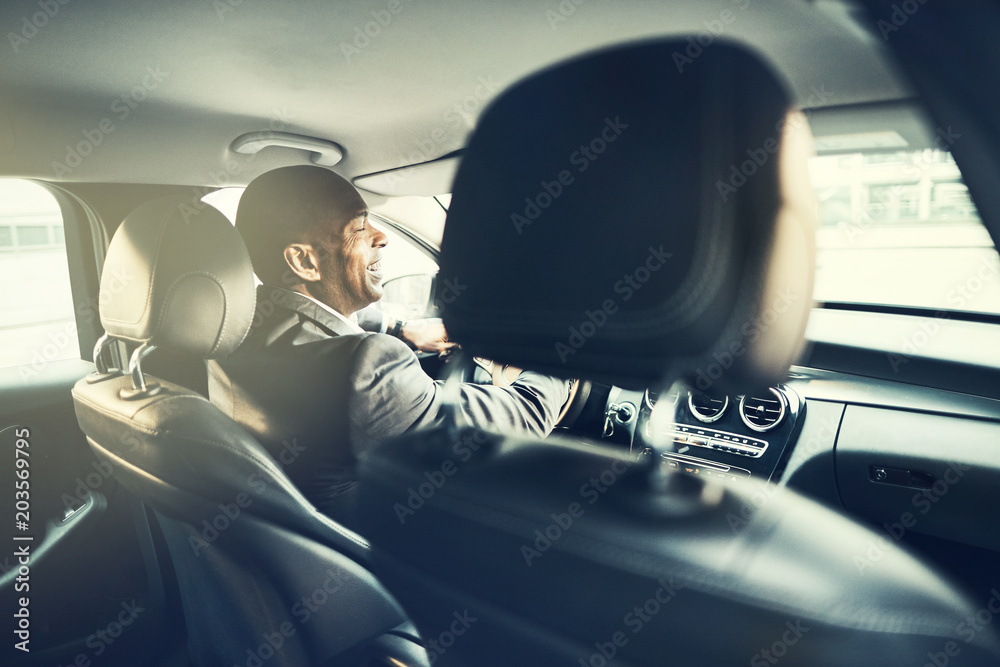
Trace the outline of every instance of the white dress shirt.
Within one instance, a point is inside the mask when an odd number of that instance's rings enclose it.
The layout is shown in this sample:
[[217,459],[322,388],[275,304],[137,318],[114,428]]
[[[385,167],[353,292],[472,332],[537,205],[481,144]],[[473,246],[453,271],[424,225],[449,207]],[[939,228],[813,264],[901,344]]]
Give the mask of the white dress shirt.
[[325,304],[307,294],[301,292],[297,292],[318,305],[347,324],[354,333],[364,333],[364,330],[357,324],[357,318],[354,314],[349,318]]

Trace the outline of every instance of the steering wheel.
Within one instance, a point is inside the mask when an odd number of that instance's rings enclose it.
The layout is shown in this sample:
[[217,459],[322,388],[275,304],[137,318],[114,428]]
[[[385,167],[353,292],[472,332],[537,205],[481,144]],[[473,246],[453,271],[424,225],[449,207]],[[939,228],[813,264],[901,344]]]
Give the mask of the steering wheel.
[[[590,382],[582,382],[577,379],[571,379],[570,384],[568,398],[561,408],[555,422],[555,426],[570,427],[582,410],[590,391]],[[474,363],[491,375],[493,386],[502,387],[509,387],[521,373],[522,369],[511,365],[501,364],[482,357],[473,357]]]

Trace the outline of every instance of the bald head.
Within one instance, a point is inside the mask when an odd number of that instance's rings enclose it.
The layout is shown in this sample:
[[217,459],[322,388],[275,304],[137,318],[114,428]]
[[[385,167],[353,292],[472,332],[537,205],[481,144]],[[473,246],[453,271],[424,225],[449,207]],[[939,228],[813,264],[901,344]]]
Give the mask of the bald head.
[[284,249],[293,243],[306,243],[319,247],[328,237],[331,231],[339,228],[361,211],[368,211],[365,202],[351,183],[330,170],[309,164],[280,168],[266,173],[251,181],[241,198],[237,213],[236,226],[246,244],[256,275],[266,284],[289,288],[302,282],[290,269],[284,257]]

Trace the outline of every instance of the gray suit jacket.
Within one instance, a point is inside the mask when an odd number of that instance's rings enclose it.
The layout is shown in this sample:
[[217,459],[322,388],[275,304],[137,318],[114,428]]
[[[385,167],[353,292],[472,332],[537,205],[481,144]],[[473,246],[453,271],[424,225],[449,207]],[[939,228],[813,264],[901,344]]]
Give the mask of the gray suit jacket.
[[[440,425],[446,415],[442,385],[424,373],[415,354],[401,341],[385,334],[355,333],[343,322],[304,296],[279,288],[259,286],[255,321],[245,342],[229,357],[209,363],[209,392],[212,401],[260,440],[284,467],[291,479],[320,510],[348,525],[352,524],[356,457],[379,441],[409,430]],[[525,371],[510,388],[462,384],[458,409],[469,424],[503,432],[545,435],[551,430],[559,410],[567,397],[567,382]]]

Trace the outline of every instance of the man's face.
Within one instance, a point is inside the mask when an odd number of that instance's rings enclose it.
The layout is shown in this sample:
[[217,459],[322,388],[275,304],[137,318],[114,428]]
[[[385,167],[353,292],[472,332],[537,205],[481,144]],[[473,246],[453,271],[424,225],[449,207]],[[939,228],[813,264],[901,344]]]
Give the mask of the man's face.
[[355,204],[344,212],[338,212],[332,215],[328,233],[322,234],[317,250],[320,254],[319,263],[321,278],[316,288],[317,298],[345,315],[350,315],[378,300],[383,296],[382,277],[382,249],[387,243],[387,236],[369,221],[367,207],[358,195]]

